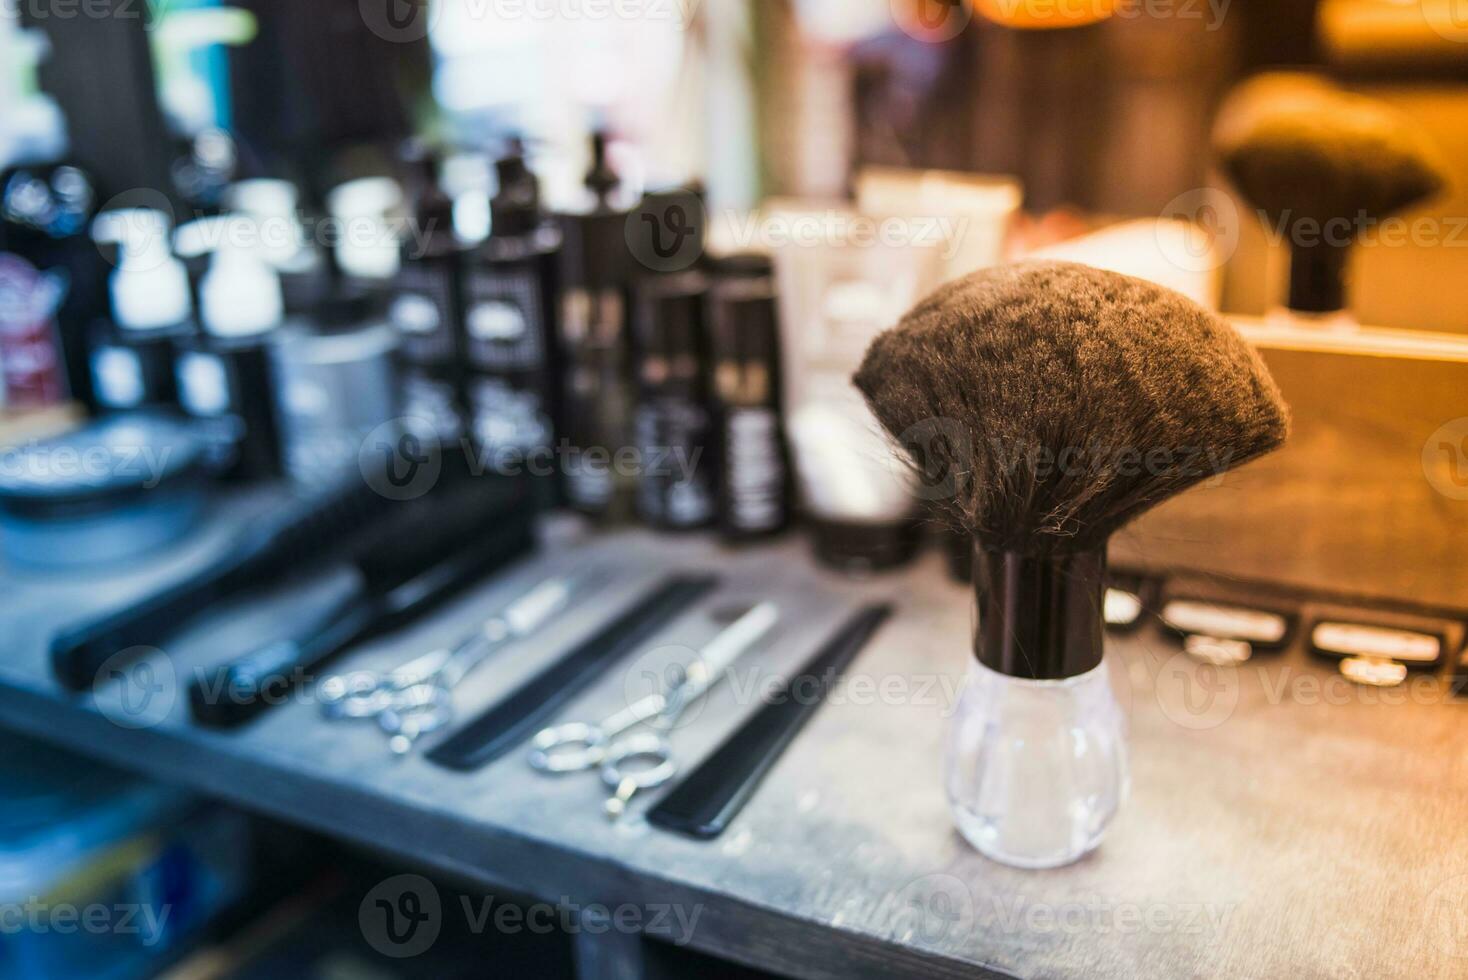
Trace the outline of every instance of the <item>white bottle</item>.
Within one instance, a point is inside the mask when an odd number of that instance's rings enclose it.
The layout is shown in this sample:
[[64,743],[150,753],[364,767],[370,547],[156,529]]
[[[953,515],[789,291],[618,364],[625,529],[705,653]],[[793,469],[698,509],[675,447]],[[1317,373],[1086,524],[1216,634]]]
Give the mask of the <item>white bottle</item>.
[[169,251],[170,220],[164,212],[144,207],[105,211],[94,220],[92,233],[96,242],[117,244],[120,259],[108,282],[114,323],[96,339],[89,355],[97,403],[107,410],[125,410],[147,405],[170,405],[177,401],[174,364],[180,345],[195,331],[186,269]]
[[401,244],[393,229],[393,218],[403,206],[403,192],[397,181],[387,177],[368,177],[349,181],[338,186],[327,195],[328,212],[342,230],[334,250],[337,264],[346,276],[377,282],[390,282],[399,271],[401,258]]
[[253,244],[256,226],[249,218],[231,217],[225,221],[221,238],[215,245],[213,261],[200,286],[200,314],[205,331],[212,337],[225,338],[257,337],[275,329],[283,320],[284,310],[279,275]]
[[50,44],[46,35],[38,28],[23,28],[12,18],[0,15],[0,76],[0,104],[6,107],[0,117],[0,170],[12,164],[61,159],[67,153],[69,141],[64,117],[54,99],[38,88],[37,67],[49,55]]
[[213,259],[200,284],[200,316],[203,334],[180,355],[177,366],[180,406],[190,415],[214,423],[221,460],[227,462],[229,475],[243,480],[276,476],[282,471],[271,348],[284,314],[279,276],[254,246],[259,228],[252,220],[234,215],[220,223],[212,243]]

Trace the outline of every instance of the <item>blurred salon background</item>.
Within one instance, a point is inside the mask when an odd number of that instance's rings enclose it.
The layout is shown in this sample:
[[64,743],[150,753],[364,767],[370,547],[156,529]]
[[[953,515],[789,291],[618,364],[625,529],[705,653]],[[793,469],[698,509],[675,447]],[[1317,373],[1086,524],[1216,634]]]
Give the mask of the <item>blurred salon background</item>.
[[[1228,315],[1265,351],[1296,415],[1298,437],[1275,469],[1248,469],[1229,497],[1180,497],[1112,548],[1114,564],[1141,583],[1179,572],[1384,605],[1394,625],[1463,620],[1461,461],[1422,456],[1435,428],[1460,415],[1468,320],[1468,25],[1453,0],[8,0],[0,4],[0,546],[11,587],[31,597],[12,614],[45,620],[94,586],[114,598],[185,567],[178,555],[229,518],[245,525],[362,475],[383,496],[397,495],[429,453],[473,445],[483,467],[509,477],[543,455],[555,460],[505,522],[546,513],[589,526],[705,531],[726,547],[797,535],[822,570],[864,581],[949,550],[961,579],[970,544],[935,526],[848,381],[867,342],[938,284],[976,269],[1028,257],[1069,258],[1158,281]],[[360,888],[397,869],[383,859],[5,735],[0,750],[0,905],[39,895],[100,907],[167,894],[178,915],[148,932],[72,936],[31,925],[0,934],[0,977],[471,976],[484,937],[446,937],[431,956],[386,965],[358,926]],[[1217,141],[1221,105],[1254,77],[1280,71],[1383,103],[1416,126],[1441,158],[1446,187],[1349,252],[1344,303],[1319,309],[1292,301],[1290,244],[1223,175]],[[710,449],[705,468],[661,477],[618,470],[619,448]],[[574,973],[565,946],[521,936],[495,953],[540,977]],[[121,460],[138,446],[170,449],[156,471],[130,472]],[[105,457],[101,472],[60,470],[57,448]],[[373,484],[378,449],[413,464]],[[66,681],[88,691],[98,663]],[[668,977],[712,969],[675,962]],[[1431,665],[1454,659],[1445,639]]]

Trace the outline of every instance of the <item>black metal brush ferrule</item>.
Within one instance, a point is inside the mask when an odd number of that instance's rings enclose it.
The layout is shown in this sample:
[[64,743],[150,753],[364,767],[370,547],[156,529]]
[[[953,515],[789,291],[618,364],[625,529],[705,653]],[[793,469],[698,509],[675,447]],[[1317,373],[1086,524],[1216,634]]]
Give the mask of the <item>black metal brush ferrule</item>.
[[1058,680],[1078,676],[1095,668],[1102,662],[1104,581],[1106,569],[1105,547],[1081,552],[1035,556],[1012,551],[987,550],[976,542],[974,548],[974,585],[978,603],[978,625],[975,638],[975,656],[986,667],[1012,677],[1036,680]]
[[1305,313],[1329,313],[1344,310],[1346,302],[1346,275],[1350,244],[1336,244],[1320,241],[1308,245],[1296,244],[1291,251],[1291,260],[1288,305],[1289,309]]

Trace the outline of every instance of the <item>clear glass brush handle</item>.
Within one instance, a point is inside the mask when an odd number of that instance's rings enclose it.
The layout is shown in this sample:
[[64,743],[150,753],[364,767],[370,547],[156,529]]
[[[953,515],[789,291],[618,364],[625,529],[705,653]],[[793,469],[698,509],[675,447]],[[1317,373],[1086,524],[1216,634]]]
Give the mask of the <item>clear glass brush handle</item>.
[[1111,672],[1105,663],[1079,676],[1058,680],[1033,680],[1006,676],[972,660],[967,681],[948,734],[947,790],[957,827],[978,851],[1001,863],[1024,868],[1049,868],[1071,863],[1095,848],[1128,792],[1127,720],[1113,690]]

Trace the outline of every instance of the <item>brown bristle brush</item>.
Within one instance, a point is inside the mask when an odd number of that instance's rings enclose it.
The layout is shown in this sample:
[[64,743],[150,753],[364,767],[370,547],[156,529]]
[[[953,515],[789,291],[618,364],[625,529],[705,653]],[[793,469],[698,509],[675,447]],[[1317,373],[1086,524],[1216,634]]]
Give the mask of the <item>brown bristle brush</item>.
[[[913,436],[944,435],[957,475],[952,496],[939,502],[951,522],[976,538],[976,583],[1020,592],[1021,604],[1005,603],[1002,625],[986,615],[985,633],[1001,629],[1013,640],[979,652],[998,669],[1038,678],[1066,676],[1099,663],[1101,586],[1106,541],[1117,528],[1176,493],[1277,448],[1287,435],[1287,412],[1266,367],[1229,324],[1191,301],[1155,284],[1076,263],[1036,262],[980,271],[939,288],[870,345],[854,381],[882,426],[910,450],[932,452],[932,445],[913,447]],[[1056,630],[1085,638],[1082,649],[1061,640]],[[1063,611],[1045,606],[1058,593],[1068,597]],[[1042,591],[1028,596],[1021,578]]]
[[1226,102],[1215,124],[1213,142],[1221,167],[1238,191],[1291,245],[1290,309],[1306,313],[1332,313],[1346,308],[1346,267],[1350,246],[1377,223],[1439,193],[1446,184],[1445,168],[1437,151],[1419,125],[1382,102],[1345,91],[1318,77],[1304,73],[1274,72],[1243,82]]
[[1278,447],[1287,436],[1287,411],[1264,365],[1230,325],[1185,297],[1149,282],[1073,263],[1037,262],[980,271],[941,287],[870,345],[854,380],[882,427],[928,472],[949,464],[943,504],[951,520],[972,536],[979,621],[969,679],[949,730],[948,793],[959,829],[978,849],[998,860],[1025,868],[1069,863],[1095,846],[1126,792],[1125,720],[1102,665],[1102,618],[1107,538],[1123,524],[1178,492]]

